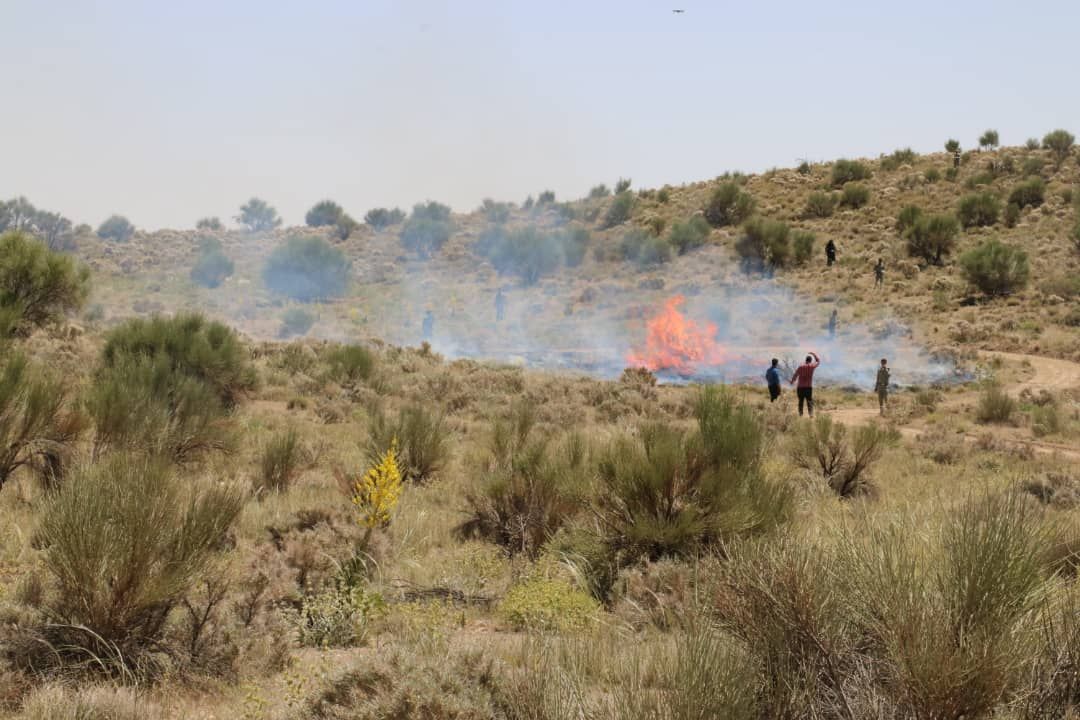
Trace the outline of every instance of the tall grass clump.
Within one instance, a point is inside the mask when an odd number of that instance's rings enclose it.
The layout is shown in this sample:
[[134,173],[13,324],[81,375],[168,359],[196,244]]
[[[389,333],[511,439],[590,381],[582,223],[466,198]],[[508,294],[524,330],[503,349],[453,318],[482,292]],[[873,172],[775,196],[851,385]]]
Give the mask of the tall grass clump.
[[1045,182],[1040,177],[1034,177],[1026,180],[1017,185],[1010,194],[1008,200],[1009,204],[1014,204],[1022,210],[1026,207],[1038,207],[1044,202],[1045,196]]
[[374,410],[369,427],[368,456],[372,463],[379,461],[388,448],[396,441],[398,450],[398,463],[405,481],[419,482],[431,479],[444,465],[450,453],[449,439],[443,416],[432,412],[422,405],[415,404],[401,408],[396,417],[391,417],[380,409]]
[[869,488],[868,470],[880,457],[888,441],[886,432],[872,424],[858,427],[849,437],[846,426],[825,415],[819,415],[798,427],[792,447],[792,458],[796,465],[811,472],[820,473],[830,488],[840,497],[844,498],[863,493]]
[[44,565],[58,586],[46,610],[52,622],[41,629],[40,668],[58,664],[135,676],[156,670],[155,654],[167,649],[161,645],[170,613],[200,576],[224,540],[244,501],[243,494],[235,488],[215,483],[181,481],[161,462],[144,456],[118,454],[82,470],[48,499],[42,510],[39,535]]
[[1030,268],[1027,253],[1019,247],[1003,243],[994,237],[959,256],[959,263],[967,281],[986,295],[992,296],[1009,294],[1026,286],[1030,275]]
[[376,365],[376,359],[374,353],[366,347],[358,345],[344,345],[333,348],[323,358],[327,368],[327,377],[338,384],[354,383],[368,380],[373,376]]
[[857,209],[863,207],[869,202],[870,196],[869,188],[862,184],[858,183],[848,183],[843,186],[840,199],[840,204],[851,209]]
[[450,208],[434,201],[415,205],[411,214],[402,227],[400,235],[401,242],[406,249],[415,253],[422,259],[427,259],[447,242],[454,229],[450,217]]
[[87,268],[77,265],[71,257],[51,250],[38,239],[26,233],[14,231],[0,235],[0,312],[10,318],[4,323],[5,335],[26,335],[35,329],[58,321],[68,314],[79,310],[84,304],[89,293],[89,272]]
[[258,472],[253,479],[253,485],[256,492],[286,492],[300,475],[304,458],[304,450],[298,433],[294,427],[284,432],[271,437],[262,448],[259,458]]
[[737,225],[748,219],[753,214],[756,207],[756,202],[751,194],[742,188],[740,184],[733,181],[723,183],[714,190],[704,209],[704,218],[714,227],[721,227],[731,225]]
[[804,217],[809,218],[826,218],[832,216],[836,207],[836,197],[831,193],[817,191],[810,194],[807,200],[803,213]]
[[976,409],[976,420],[981,423],[1011,423],[1017,410],[1017,402],[996,382],[988,382],[980,394]]
[[870,178],[872,174],[869,167],[858,161],[845,159],[841,159],[836,161],[833,165],[831,173],[831,183],[833,187],[840,188],[849,182],[856,182],[866,180]]

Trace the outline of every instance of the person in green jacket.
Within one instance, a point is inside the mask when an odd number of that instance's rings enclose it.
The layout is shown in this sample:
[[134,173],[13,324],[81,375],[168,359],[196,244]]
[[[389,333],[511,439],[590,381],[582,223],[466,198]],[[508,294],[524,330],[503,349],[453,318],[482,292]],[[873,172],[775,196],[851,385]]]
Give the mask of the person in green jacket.
[[890,381],[890,370],[887,364],[887,359],[882,357],[880,366],[877,372],[875,387],[879,401],[879,413],[883,416],[887,408],[888,398],[888,389]]

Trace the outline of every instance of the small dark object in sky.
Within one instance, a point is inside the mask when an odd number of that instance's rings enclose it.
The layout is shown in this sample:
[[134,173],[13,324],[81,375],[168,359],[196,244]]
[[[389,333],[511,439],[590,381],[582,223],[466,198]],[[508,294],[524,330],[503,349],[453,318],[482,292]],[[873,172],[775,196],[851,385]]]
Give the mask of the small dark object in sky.
[[673,13],[680,14],[684,13],[686,11],[683,9],[673,9]]

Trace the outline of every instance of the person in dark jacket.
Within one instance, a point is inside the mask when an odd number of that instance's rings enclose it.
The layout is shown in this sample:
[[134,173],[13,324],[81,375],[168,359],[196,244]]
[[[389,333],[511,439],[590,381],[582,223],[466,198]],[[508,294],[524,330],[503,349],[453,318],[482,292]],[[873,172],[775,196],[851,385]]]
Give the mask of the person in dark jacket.
[[883,286],[885,265],[882,258],[878,258],[877,262],[874,267],[875,287]]
[[778,365],[780,360],[773,358],[771,362],[771,367],[767,369],[765,376],[770,396],[770,401],[774,402],[781,396],[781,377]]
[[876,377],[875,388],[879,401],[879,412],[884,417],[888,404],[888,391],[890,380],[890,370],[887,365],[887,358],[882,358]]
[[809,416],[813,418],[813,395],[812,391],[814,370],[820,365],[820,359],[812,350],[805,360],[805,363],[797,368],[790,381],[791,384],[797,384],[798,410],[800,416],[802,416],[805,402]]
[[825,247],[827,258],[827,266],[832,266],[836,261],[836,257],[837,249],[834,241],[830,238]]

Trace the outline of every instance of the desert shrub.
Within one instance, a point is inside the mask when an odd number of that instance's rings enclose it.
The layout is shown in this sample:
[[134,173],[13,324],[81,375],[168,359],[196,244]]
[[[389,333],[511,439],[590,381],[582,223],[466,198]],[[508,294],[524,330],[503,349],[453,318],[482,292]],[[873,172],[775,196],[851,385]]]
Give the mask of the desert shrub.
[[616,183],[614,187],[614,192],[616,195],[630,190],[632,182],[631,178],[619,178]]
[[624,259],[633,261],[642,266],[662,264],[669,261],[673,254],[673,248],[667,238],[659,237],[639,228],[632,228],[624,233],[620,241],[620,251]]
[[179,481],[166,466],[150,458],[119,454],[84,469],[50,496],[42,509],[39,533],[44,565],[59,586],[48,610],[57,623],[42,628],[43,639],[52,645],[42,659],[43,664],[62,663],[115,672],[153,671],[144,665],[161,641],[169,614],[207,566],[243,506],[243,493],[225,484]]
[[20,467],[28,467],[37,471],[46,485],[52,485],[62,477],[66,461],[82,429],[82,422],[78,413],[70,406],[68,389],[55,377],[18,355],[7,359],[0,371],[0,489]]
[[735,245],[735,250],[742,260],[743,268],[747,271],[755,270],[759,271],[786,266],[791,250],[789,226],[783,222],[754,216],[742,226],[742,233]]
[[924,177],[927,183],[933,184],[939,182],[942,176],[940,170],[937,168],[929,168],[924,173]]
[[831,216],[834,212],[836,204],[836,197],[831,193],[817,191],[810,194],[807,200],[803,215],[809,218],[826,218]]
[[426,259],[439,250],[448,240],[453,231],[453,226],[450,219],[450,208],[434,201],[415,205],[410,216],[403,226],[400,237],[403,245],[406,249],[417,253],[420,258]]
[[167,720],[168,714],[138,691],[123,686],[109,685],[84,686],[75,688],[62,684],[51,684],[38,687],[23,702],[18,720]]
[[600,184],[591,188],[588,195],[588,199],[600,199],[605,198],[611,195],[610,189],[604,184]]
[[286,492],[301,474],[304,457],[304,450],[298,433],[293,427],[284,432],[276,435],[268,439],[260,451],[258,469],[257,473],[253,476],[253,487],[256,492]]
[[689,220],[676,222],[671,227],[668,234],[668,242],[680,255],[704,245],[708,237],[710,230],[708,222],[701,216],[693,216]]
[[369,427],[367,451],[369,461],[373,464],[381,460],[386,450],[396,442],[399,451],[398,460],[404,480],[411,482],[419,482],[431,479],[442,467],[448,458],[450,450],[448,434],[442,415],[433,413],[421,405],[411,405],[402,408],[394,419],[378,408],[373,413]]
[[98,228],[97,234],[100,238],[122,242],[128,241],[134,233],[135,228],[124,216],[114,215],[106,219]]
[[342,585],[305,597],[293,620],[299,643],[304,646],[320,648],[351,647],[364,644],[373,620],[377,619],[384,614],[386,606],[382,596],[373,590],[357,585],[351,586]]
[[944,145],[946,152],[950,153],[954,153],[960,150],[960,144],[958,140],[952,139],[948,139]]
[[960,223],[953,215],[940,214],[930,216],[922,215],[905,231],[904,236],[907,242],[907,248],[910,255],[921,258],[936,265],[940,265],[944,257],[952,252],[960,231]]
[[756,204],[755,199],[736,182],[731,181],[723,183],[714,190],[704,209],[704,218],[714,227],[719,227],[738,224],[749,218],[753,214]]
[[1038,138],[1032,137],[1026,140],[1024,146],[1027,150],[1032,151],[1037,150],[1042,146]]
[[541,205],[554,204],[556,197],[554,191],[546,190],[541,192],[537,195],[536,204]]
[[995,238],[987,241],[961,255],[958,260],[967,280],[986,295],[1004,295],[1027,285],[1029,274],[1028,254],[1019,247],[1005,244]]
[[792,458],[796,465],[812,472],[820,472],[831,489],[840,497],[849,497],[864,493],[868,487],[867,471],[879,458],[888,440],[887,435],[875,425],[859,426],[849,440],[846,427],[840,423],[834,423],[828,415],[820,415],[801,425],[796,435],[792,448]]
[[996,178],[993,173],[987,171],[985,172],[977,173],[966,180],[965,185],[969,190],[974,190],[981,186],[988,186],[992,184]]
[[405,219],[405,212],[398,208],[391,209],[383,208],[376,208],[368,211],[365,215],[364,222],[375,230],[381,230],[401,222]]
[[234,219],[241,225],[251,232],[259,232],[271,230],[281,225],[282,220],[278,215],[276,209],[261,199],[253,197],[246,203],[240,207],[240,212]]
[[882,157],[880,164],[882,170],[889,171],[893,171],[904,165],[910,165],[917,159],[917,155],[910,147],[902,149],[898,149],[894,151],[889,155]]
[[242,394],[254,388],[256,381],[256,375],[248,360],[249,354],[234,331],[221,323],[210,321],[200,314],[180,314],[170,317],[133,318],[108,333],[102,353],[102,366],[107,368],[118,364],[127,358],[145,357],[156,360],[163,359],[171,370],[206,383],[228,408],[234,406]]
[[1025,159],[1022,166],[1022,174],[1025,176],[1041,176],[1044,169],[1045,163],[1042,157],[1036,156],[1030,156]]
[[338,219],[334,227],[333,236],[341,241],[347,240],[360,224],[349,215],[344,212]]
[[348,289],[351,265],[342,251],[332,246],[323,239],[315,237],[293,237],[275,249],[268,258],[263,268],[262,277],[267,287],[276,292],[302,302],[333,298],[343,295]]
[[459,536],[484,538],[503,547],[511,554],[521,553],[534,559],[548,540],[573,517],[582,499],[579,492],[573,491],[572,472],[581,463],[567,462],[556,454],[550,437],[534,432],[536,410],[526,402],[513,405],[508,418],[496,420],[492,426],[486,454],[478,469],[482,477],[480,487],[466,493],[466,520],[456,529]]
[[278,336],[284,338],[288,338],[300,335],[305,335],[312,327],[316,321],[316,316],[308,310],[301,307],[294,307],[286,310],[282,315],[282,321]]
[[793,260],[796,265],[803,265],[811,259],[816,239],[814,233],[807,231],[795,231],[792,236]]
[[1012,228],[1016,226],[1020,220],[1021,214],[1020,206],[1015,203],[1010,202],[1006,207],[1003,217],[1003,222],[1007,228]]
[[696,432],[688,433],[672,427],[653,425],[644,427],[636,439],[622,438],[614,442],[601,459],[598,469],[601,490],[596,501],[598,514],[609,546],[628,561],[641,557],[686,556],[723,540],[761,533],[785,521],[791,509],[791,496],[787,488],[770,481],[762,470],[764,434],[760,421],[748,407],[737,405],[731,395],[713,388],[704,389],[695,410],[698,421]]
[[857,209],[863,207],[869,202],[870,196],[870,190],[864,185],[855,183],[844,184],[840,200],[840,204],[853,209]]
[[196,229],[217,232],[224,230],[224,226],[219,217],[205,217],[199,219],[196,223]]
[[1068,273],[1052,275],[1043,281],[1039,286],[1041,291],[1047,295],[1056,295],[1062,298],[1070,299],[1080,297],[1080,275]]
[[499,615],[516,630],[523,630],[543,632],[570,632],[587,630],[599,620],[600,606],[592,597],[560,579],[547,579],[542,577],[529,579],[512,587],[498,607]]
[[896,226],[897,231],[902,234],[915,224],[924,214],[923,210],[919,206],[909,205],[903,208],[898,215]]
[[1050,150],[1059,168],[1069,156],[1072,152],[1075,141],[1075,137],[1067,131],[1062,129],[1058,129],[1050,132],[1045,135],[1042,142],[1042,146],[1046,149]]
[[996,224],[1000,210],[1000,204],[997,198],[991,193],[984,192],[964,196],[959,202],[957,216],[964,228],[976,226],[988,226]]
[[2,335],[26,335],[32,330],[58,321],[67,314],[79,310],[84,304],[89,292],[89,271],[69,257],[50,250],[41,242],[28,234],[16,231],[0,234],[0,313],[6,317]]
[[1043,203],[1045,192],[1045,183],[1040,177],[1034,177],[1024,181],[1017,185],[1009,195],[1008,202],[1016,205],[1021,209],[1028,207],[1038,207]]
[[[489,223],[500,224],[506,223],[510,219],[512,207],[510,203],[502,202],[498,202],[490,198],[485,198],[482,202],[480,210],[485,216]],[[552,201],[554,198],[554,194],[552,194]]]
[[624,191],[616,194],[610,205],[605,213],[602,225],[603,228],[610,228],[621,224],[629,220],[635,203],[634,195],[628,191]]
[[215,240],[208,240],[201,243],[200,252],[195,263],[190,272],[191,280],[197,284],[207,288],[218,288],[234,271],[234,264],[224,253],[220,243]]
[[33,215],[31,231],[44,242],[48,249],[59,252],[69,252],[75,250],[75,244],[71,221],[58,213],[38,209]]
[[1034,407],[1031,411],[1031,425],[1033,434],[1037,437],[1041,437],[1061,433],[1065,426],[1065,421],[1061,409],[1056,404],[1052,403],[1047,405]]
[[180,464],[188,463],[210,452],[232,449],[232,439],[226,411],[221,398],[209,384],[177,370],[166,355],[152,357],[126,354],[98,369],[93,382],[83,395],[83,409],[93,426],[92,449],[93,457],[98,458],[108,451],[122,450],[154,454]]
[[670,187],[665,185],[657,191],[656,198],[658,202],[662,204],[666,204],[670,201],[671,195],[671,191]]
[[981,423],[1008,423],[1012,421],[1017,408],[1016,402],[998,383],[988,382],[980,394],[976,409],[976,419]]
[[950,182],[955,182],[958,177],[959,172],[958,168],[954,166],[951,166],[946,169],[945,176],[946,180]]
[[305,224],[311,227],[331,226],[337,224],[339,220],[344,214],[342,207],[336,203],[327,199],[317,203],[305,214]]
[[491,225],[483,232],[474,247],[479,254],[489,259],[498,272],[505,274],[517,274],[527,285],[535,284],[540,278],[553,272],[562,264],[572,268],[582,263],[590,238],[588,231],[582,228],[562,229],[546,232],[532,225],[520,229],[508,230],[501,226]]
[[978,142],[981,148],[992,149],[998,146],[999,142],[999,135],[997,131],[992,129],[987,130],[979,137]]
[[850,182],[854,182],[866,180],[871,177],[871,171],[867,166],[858,161],[845,159],[841,159],[836,161],[833,165],[831,173],[831,183],[834,187],[839,188]]
[[375,356],[368,348],[358,345],[342,345],[330,350],[325,357],[328,378],[337,383],[353,383],[370,379],[374,372],[376,364]]

